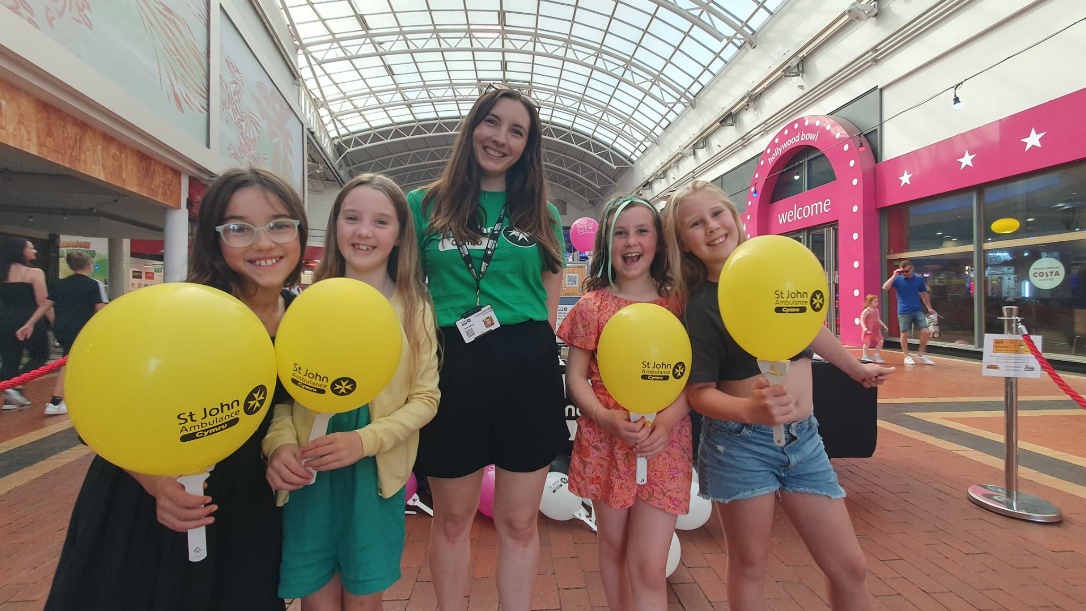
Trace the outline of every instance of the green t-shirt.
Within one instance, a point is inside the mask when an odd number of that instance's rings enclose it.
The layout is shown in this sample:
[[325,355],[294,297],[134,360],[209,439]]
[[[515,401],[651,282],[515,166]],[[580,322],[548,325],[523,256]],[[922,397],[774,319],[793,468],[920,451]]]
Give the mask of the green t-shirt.
[[[480,303],[492,305],[501,325],[511,325],[531,320],[548,321],[545,289],[542,282],[542,274],[546,269],[541,249],[531,235],[522,233],[511,227],[507,211],[491,262],[481,281]],[[426,189],[416,189],[407,195],[414,221],[423,268],[434,303],[438,326],[452,326],[466,312],[475,306],[476,283],[450,236],[443,239],[428,230],[430,217],[422,212],[422,202]],[[481,191],[479,205],[483,214],[483,234],[488,234],[506,202],[506,192]],[[486,239],[467,246],[477,273],[482,260]],[[548,202],[548,208],[559,245],[564,243],[560,216],[556,207]]]

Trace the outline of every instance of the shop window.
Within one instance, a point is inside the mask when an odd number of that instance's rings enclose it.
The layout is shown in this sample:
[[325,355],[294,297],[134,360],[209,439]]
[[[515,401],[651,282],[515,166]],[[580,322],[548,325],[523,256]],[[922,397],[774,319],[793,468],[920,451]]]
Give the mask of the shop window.
[[[940,316],[940,337],[930,339],[936,343],[945,343],[967,346],[974,346],[974,309],[976,277],[972,251],[909,257],[916,274],[924,279],[932,306]],[[891,290],[883,308],[887,317],[892,337],[898,336],[900,330],[897,324],[897,304],[895,291]],[[882,280],[890,277],[900,259],[890,258]],[[914,332],[910,339],[918,341],[918,335]]]
[[973,206],[974,192],[968,191],[908,206],[897,206],[887,211],[888,253],[911,252],[938,249],[951,249],[969,246],[974,243],[973,230]]
[[984,214],[984,237],[986,243],[991,243],[1086,231],[1086,164],[1079,163],[1056,170],[984,188],[982,197]]
[[807,177],[807,183],[806,188],[809,190],[832,182],[836,180],[836,176],[830,163],[824,154],[820,153],[809,158],[806,162],[805,172]]

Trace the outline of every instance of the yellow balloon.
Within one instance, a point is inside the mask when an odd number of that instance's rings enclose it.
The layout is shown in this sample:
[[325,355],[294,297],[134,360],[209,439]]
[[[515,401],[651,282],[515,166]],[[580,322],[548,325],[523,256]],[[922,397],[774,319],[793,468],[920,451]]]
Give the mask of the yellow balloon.
[[1008,217],[995,220],[991,225],[992,231],[999,234],[1008,234],[1013,233],[1019,229],[1020,223],[1017,219]]
[[87,444],[108,461],[128,470],[147,474],[176,476],[195,473],[211,466],[233,453],[256,431],[264,416],[276,386],[274,349],[267,331],[255,314],[235,297],[211,287],[187,283],[169,283],[146,287],[120,297],[89,320],[70,351],[65,381],[66,400],[74,427]]
[[783,236],[767,235],[753,238],[743,243],[731,254],[723,267],[718,286],[718,299],[722,318],[726,328],[739,346],[757,359],[768,361],[786,361],[808,347],[823,325],[830,296],[823,268],[813,253],[797,241]]
[[346,278],[332,278],[318,282],[306,289],[294,300],[278,326],[275,348],[279,376],[290,394],[300,403],[317,412],[341,413],[366,405],[389,383],[399,364],[404,338],[402,328],[391,304],[378,290],[363,282]]
[[643,414],[654,414],[671,404],[683,390],[686,383],[686,374],[691,361],[691,347],[689,338],[681,322],[668,310],[658,305],[649,303],[637,303],[625,307],[616,312],[605,325],[598,342],[597,357],[601,377],[606,388],[619,404],[631,412]]

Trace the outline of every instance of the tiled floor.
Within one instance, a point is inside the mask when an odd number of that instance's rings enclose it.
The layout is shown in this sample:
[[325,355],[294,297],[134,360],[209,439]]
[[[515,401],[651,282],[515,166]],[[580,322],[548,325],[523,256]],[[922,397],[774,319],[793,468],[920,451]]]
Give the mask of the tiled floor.
[[[847,503],[870,567],[870,587],[876,609],[1086,609],[1086,449],[1080,441],[1086,434],[1086,413],[1047,379],[1019,381],[1020,490],[1046,499],[1063,510],[1065,521],[1056,525],[1035,524],[1002,517],[974,506],[965,496],[970,484],[1003,484],[1003,380],[981,377],[979,363],[936,356],[937,365],[902,368],[900,354],[888,359],[900,369],[880,391],[878,446],[874,458],[834,460],[848,496]],[[66,417],[45,417],[41,411],[51,382],[41,379],[28,387],[35,406],[0,415],[0,610],[40,609],[50,582],[74,498],[91,456],[76,442]],[[558,522],[541,517],[542,559],[534,595],[534,609],[589,609],[605,607],[597,566],[595,535],[580,521]],[[727,559],[721,530],[714,516],[703,529],[679,532],[682,563],[669,579],[669,609],[703,610],[728,608],[724,579]],[[822,577],[787,520],[777,514],[767,594],[770,609],[828,609]],[[430,521],[425,515],[409,516],[402,579],[386,593],[386,609],[435,610],[434,591],[425,560]],[[488,518],[478,517],[473,531],[474,557],[470,609],[496,609],[494,529]],[[1086,378],[1064,376],[1077,391],[1086,393]]]

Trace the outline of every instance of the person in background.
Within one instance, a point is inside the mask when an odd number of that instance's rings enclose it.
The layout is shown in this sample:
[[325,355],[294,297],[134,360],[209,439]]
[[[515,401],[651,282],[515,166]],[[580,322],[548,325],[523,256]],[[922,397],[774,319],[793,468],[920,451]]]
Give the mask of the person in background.
[[[277,406],[262,448],[268,459],[267,478],[284,507],[284,544],[279,593],[285,598],[301,598],[302,611],[381,610],[383,592],[400,578],[400,561],[405,541],[405,489],[416,455],[420,428],[433,418],[439,401],[437,345],[433,310],[419,270],[415,231],[405,197],[397,184],[383,175],[363,174],[348,182],[337,197],[329,216],[324,256],[315,274],[316,281],[344,277],[368,283],[390,301],[404,331],[398,368],[387,386],[368,404],[331,417],[326,434],[309,442],[316,414],[300,403]],[[348,319],[344,324],[366,324]]]
[[[929,295],[924,279],[916,275],[913,263],[908,259],[903,259],[883,286],[883,290],[888,291],[893,287],[896,291],[900,339],[905,365],[915,365],[917,360],[926,365],[935,365],[934,361],[926,355],[926,348],[931,335],[927,317],[924,313],[925,307],[930,314],[937,315],[931,304]],[[919,335],[919,344],[916,361],[910,354],[908,339],[912,328],[917,328]]]
[[[91,317],[109,302],[104,285],[90,276],[93,266],[92,258],[84,252],[72,249],[65,255],[66,262],[72,271],[71,275],[54,283],[50,291],[49,298],[53,305],[54,316],[53,333],[65,356],[69,354],[76,337]],[[67,413],[67,407],[64,401],[64,368],[56,376],[52,397],[45,407],[45,415],[59,415]]]
[[[0,381],[6,381],[44,366],[49,356],[49,346],[45,319],[50,312],[50,304],[43,270],[30,265],[37,255],[35,247],[29,240],[19,237],[8,237],[0,241],[0,273],[3,279],[0,285]],[[4,411],[27,406],[31,403],[17,387],[4,390]],[[28,354],[28,362],[21,368],[24,351]]]
[[442,176],[428,188],[412,191],[408,197],[419,238],[420,257],[434,303],[443,351],[440,378],[441,402],[435,419],[422,429],[416,471],[428,477],[434,504],[429,559],[438,606],[443,611],[462,611],[466,606],[471,560],[471,527],[478,508],[484,467],[496,465],[493,517],[497,533],[497,585],[499,606],[506,611],[528,611],[539,561],[538,515],[548,468],[570,436],[564,420],[565,403],[557,342],[554,333],[561,282],[563,233],[558,210],[546,200],[546,182],[543,171],[541,122],[534,101],[515,90],[494,84],[478,98],[465,118]]
[[[176,478],[152,476],[126,471],[97,456],[92,460],[75,504],[45,609],[49,611],[284,611],[284,602],[278,595],[283,520],[265,476],[266,466],[260,449],[276,406],[291,400],[279,382],[263,423],[239,449],[215,465],[205,484],[206,495],[189,495]],[[298,284],[308,232],[304,206],[294,187],[274,174],[262,169],[230,169],[218,176],[208,189],[199,211],[186,281],[224,290],[250,308],[273,338],[293,296],[284,288]],[[198,563],[188,561],[187,530],[205,526],[209,555]],[[216,346],[189,346],[194,351],[214,351]]]
[[[862,347],[862,353],[861,362],[867,362],[884,363],[881,353],[884,342],[883,329],[888,332],[888,328],[881,320],[881,316],[878,308],[879,304],[878,296],[870,294],[865,297],[864,309],[861,313],[860,320],[862,331],[861,343]],[[874,350],[873,357],[868,357],[868,348]]]

